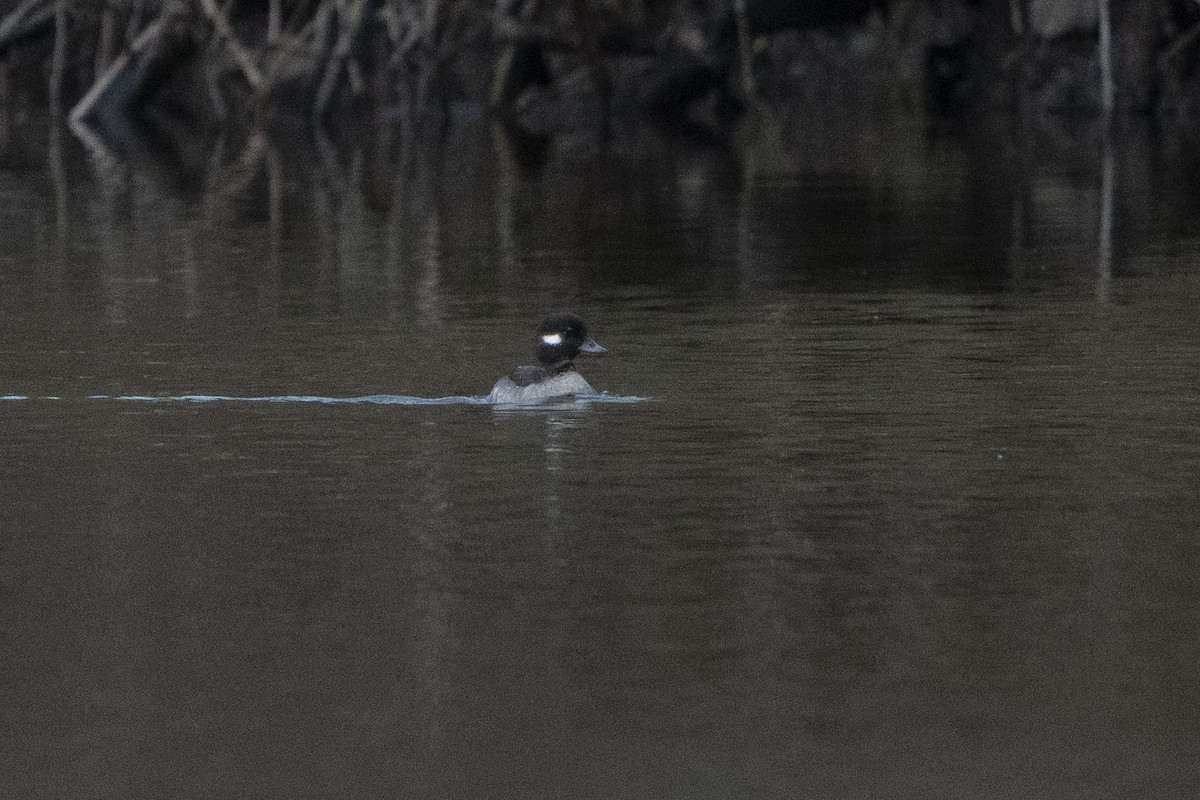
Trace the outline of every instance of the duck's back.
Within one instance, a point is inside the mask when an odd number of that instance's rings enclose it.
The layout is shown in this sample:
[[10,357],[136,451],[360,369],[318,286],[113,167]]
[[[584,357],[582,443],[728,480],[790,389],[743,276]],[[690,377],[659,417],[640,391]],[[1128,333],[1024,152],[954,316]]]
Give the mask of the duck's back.
[[541,365],[527,365],[516,368],[510,375],[498,380],[488,397],[489,402],[500,404],[513,404],[524,405],[540,403],[551,399],[575,395],[594,395],[597,391],[573,368],[556,374]]
[[508,377],[515,386],[523,388],[542,381],[548,380],[554,377],[554,373],[546,367],[541,365],[523,365],[515,368]]

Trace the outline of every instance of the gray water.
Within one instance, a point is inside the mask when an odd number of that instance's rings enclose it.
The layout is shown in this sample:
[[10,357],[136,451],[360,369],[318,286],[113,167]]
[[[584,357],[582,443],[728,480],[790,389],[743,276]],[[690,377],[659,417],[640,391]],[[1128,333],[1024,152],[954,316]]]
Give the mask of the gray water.
[[[604,143],[586,131],[559,137],[524,168],[501,134],[467,123],[394,162],[362,145],[231,150],[185,180],[152,159],[90,155],[65,133],[46,153],[33,133],[0,152],[0,492],[0,796],[28,798],[1185,798],[1200,780],[1200,491],[1200,320],[1200,210],[1188,155],[1135,129],[1105,145],[1086,131],[1037,135],[813,123],[812,127],[701,148],[653,131]],[[498,376],[527,357],[539,316],[563,308],[580,312],[609,354],[579,361],[586,378],[617,401],[507,411],[478,402]]]

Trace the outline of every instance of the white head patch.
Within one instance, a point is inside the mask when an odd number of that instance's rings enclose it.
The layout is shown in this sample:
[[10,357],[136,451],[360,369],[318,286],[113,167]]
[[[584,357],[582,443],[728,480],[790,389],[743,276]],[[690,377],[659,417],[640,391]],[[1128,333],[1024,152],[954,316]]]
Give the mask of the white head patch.
[[557,345],[561,344],[562,340],[561,334],[556,333],[544,334],[541,341],[548,345]]

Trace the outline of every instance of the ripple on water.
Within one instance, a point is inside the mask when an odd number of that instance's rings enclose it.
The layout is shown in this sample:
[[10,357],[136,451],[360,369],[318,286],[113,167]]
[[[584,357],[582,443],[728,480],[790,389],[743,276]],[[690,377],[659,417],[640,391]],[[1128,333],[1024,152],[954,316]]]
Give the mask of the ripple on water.
[[[418,406],[441,405],[493,405],[486,396],[467,396],[427,397],[381,394],[353,397],[331,397],[308,395],[287,395],[252,397],[213,395],[150,396],[128,395],[117,396],[93,395],[87,399],[155,403],[218,403],[223,402],[246,403],[275,403],[279,404],[308,403],[327,405],[395,405]],[[631,396],[620,396],[601,393],[594,396],[576,398],[569,402],[573,405],[585,405],[593,403],[609,403],[624,404],[644,402],[650,398]],[[14,397],[5,399],[30,399]],[[516,409],[521,406],[508,406]]]

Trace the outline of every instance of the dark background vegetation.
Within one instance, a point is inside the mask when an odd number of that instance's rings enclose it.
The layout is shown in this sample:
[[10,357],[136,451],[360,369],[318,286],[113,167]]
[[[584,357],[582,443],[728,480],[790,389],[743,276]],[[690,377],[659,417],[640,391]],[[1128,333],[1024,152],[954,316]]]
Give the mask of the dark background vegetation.
[[11,0],[0,3],[1,90],[4,108],[53,105],[78,121],[130,116],[193,129],[246,120],[257,122],[300,117],[336,124],[347,115],[373,115],[383,121],[423,122],[490,110],[531,130],[611,121],[631,114],[720,131],[751,107],[817,113],[867,101],[884,110],[961,114],[1000,109],[1023,113],[1098,114],[1113,110],[1190,121],[1197,117],[1200,3],[1195,0],[493,0]]

